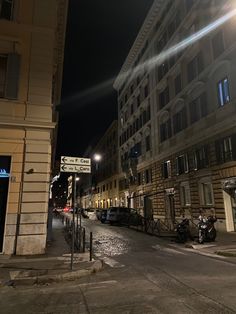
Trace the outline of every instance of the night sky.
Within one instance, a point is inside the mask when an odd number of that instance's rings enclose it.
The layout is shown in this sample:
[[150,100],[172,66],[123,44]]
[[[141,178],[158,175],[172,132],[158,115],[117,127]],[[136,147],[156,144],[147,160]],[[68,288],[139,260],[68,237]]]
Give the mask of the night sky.
[[[109,126],[113,120],[117,118],[117,102],[116,93],[112,86],[114,80],[119,72],[145,18],[154,0],[69,0],[68,21],[65,48],[64,70],[62,92],[62,100],[59,110],[60,115],[58,139],[57,143],[57,158],[61,155],[85,157],[84,152],[89,145],[95,145]],[[99,87],[105,82],[109,82],[102,88]]]

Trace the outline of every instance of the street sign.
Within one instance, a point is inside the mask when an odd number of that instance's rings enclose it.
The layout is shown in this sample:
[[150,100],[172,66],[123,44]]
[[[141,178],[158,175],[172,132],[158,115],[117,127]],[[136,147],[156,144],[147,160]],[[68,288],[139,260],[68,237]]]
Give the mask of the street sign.
[[91,168],[89,164],[89,166],[85,165],[75,165],[65,164],[61,164],[60,167],[60,171],[63,172],[67,172],[84,173],[91,173]]
[[79,165],[83,165],[87,166],[91,165],[91,159],[89,158],[77,157],[61,156],[61,164]]

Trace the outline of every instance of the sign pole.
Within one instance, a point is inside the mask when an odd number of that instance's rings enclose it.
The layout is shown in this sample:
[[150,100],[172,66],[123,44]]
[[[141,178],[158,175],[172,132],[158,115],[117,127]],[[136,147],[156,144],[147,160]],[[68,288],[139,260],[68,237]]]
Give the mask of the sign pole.
[[73,176],[73,203],[72,207],[73,209],[73,213],[72,230],[72,237],[71,254],[71,270],[73,270],[73,266],[74,252],[75,235],[75,216],[76,202],[76,173],[74,173]]

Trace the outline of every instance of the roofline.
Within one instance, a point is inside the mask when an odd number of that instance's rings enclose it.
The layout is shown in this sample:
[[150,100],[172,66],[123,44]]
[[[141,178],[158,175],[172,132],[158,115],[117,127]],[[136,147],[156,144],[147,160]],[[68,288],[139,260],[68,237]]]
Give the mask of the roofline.
[[164,0],[154,0],[154,2],[149,11],[136,38],[122,67],[117,77],[114,82],[113,86],[117,91],[123,82],[123,81],[126,76],[124,74],[128,71],[130,70],[136,59],[137,55],[141,49],[145,41],[146,40],[144,40],[147,35],[152,29],[153,24],[156,20],[157,14],[159,13],[161,5],[166,1]]

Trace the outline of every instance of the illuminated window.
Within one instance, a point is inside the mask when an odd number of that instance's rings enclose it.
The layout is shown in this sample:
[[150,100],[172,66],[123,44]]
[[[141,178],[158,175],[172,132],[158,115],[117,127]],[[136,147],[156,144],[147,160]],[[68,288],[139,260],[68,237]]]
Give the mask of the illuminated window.
[[217,87],[218,85],[218,98],[219,104],[220,106],[224,106],[226,104],[230,101],[229,88],[229,82],[227,77],[218,82]]

